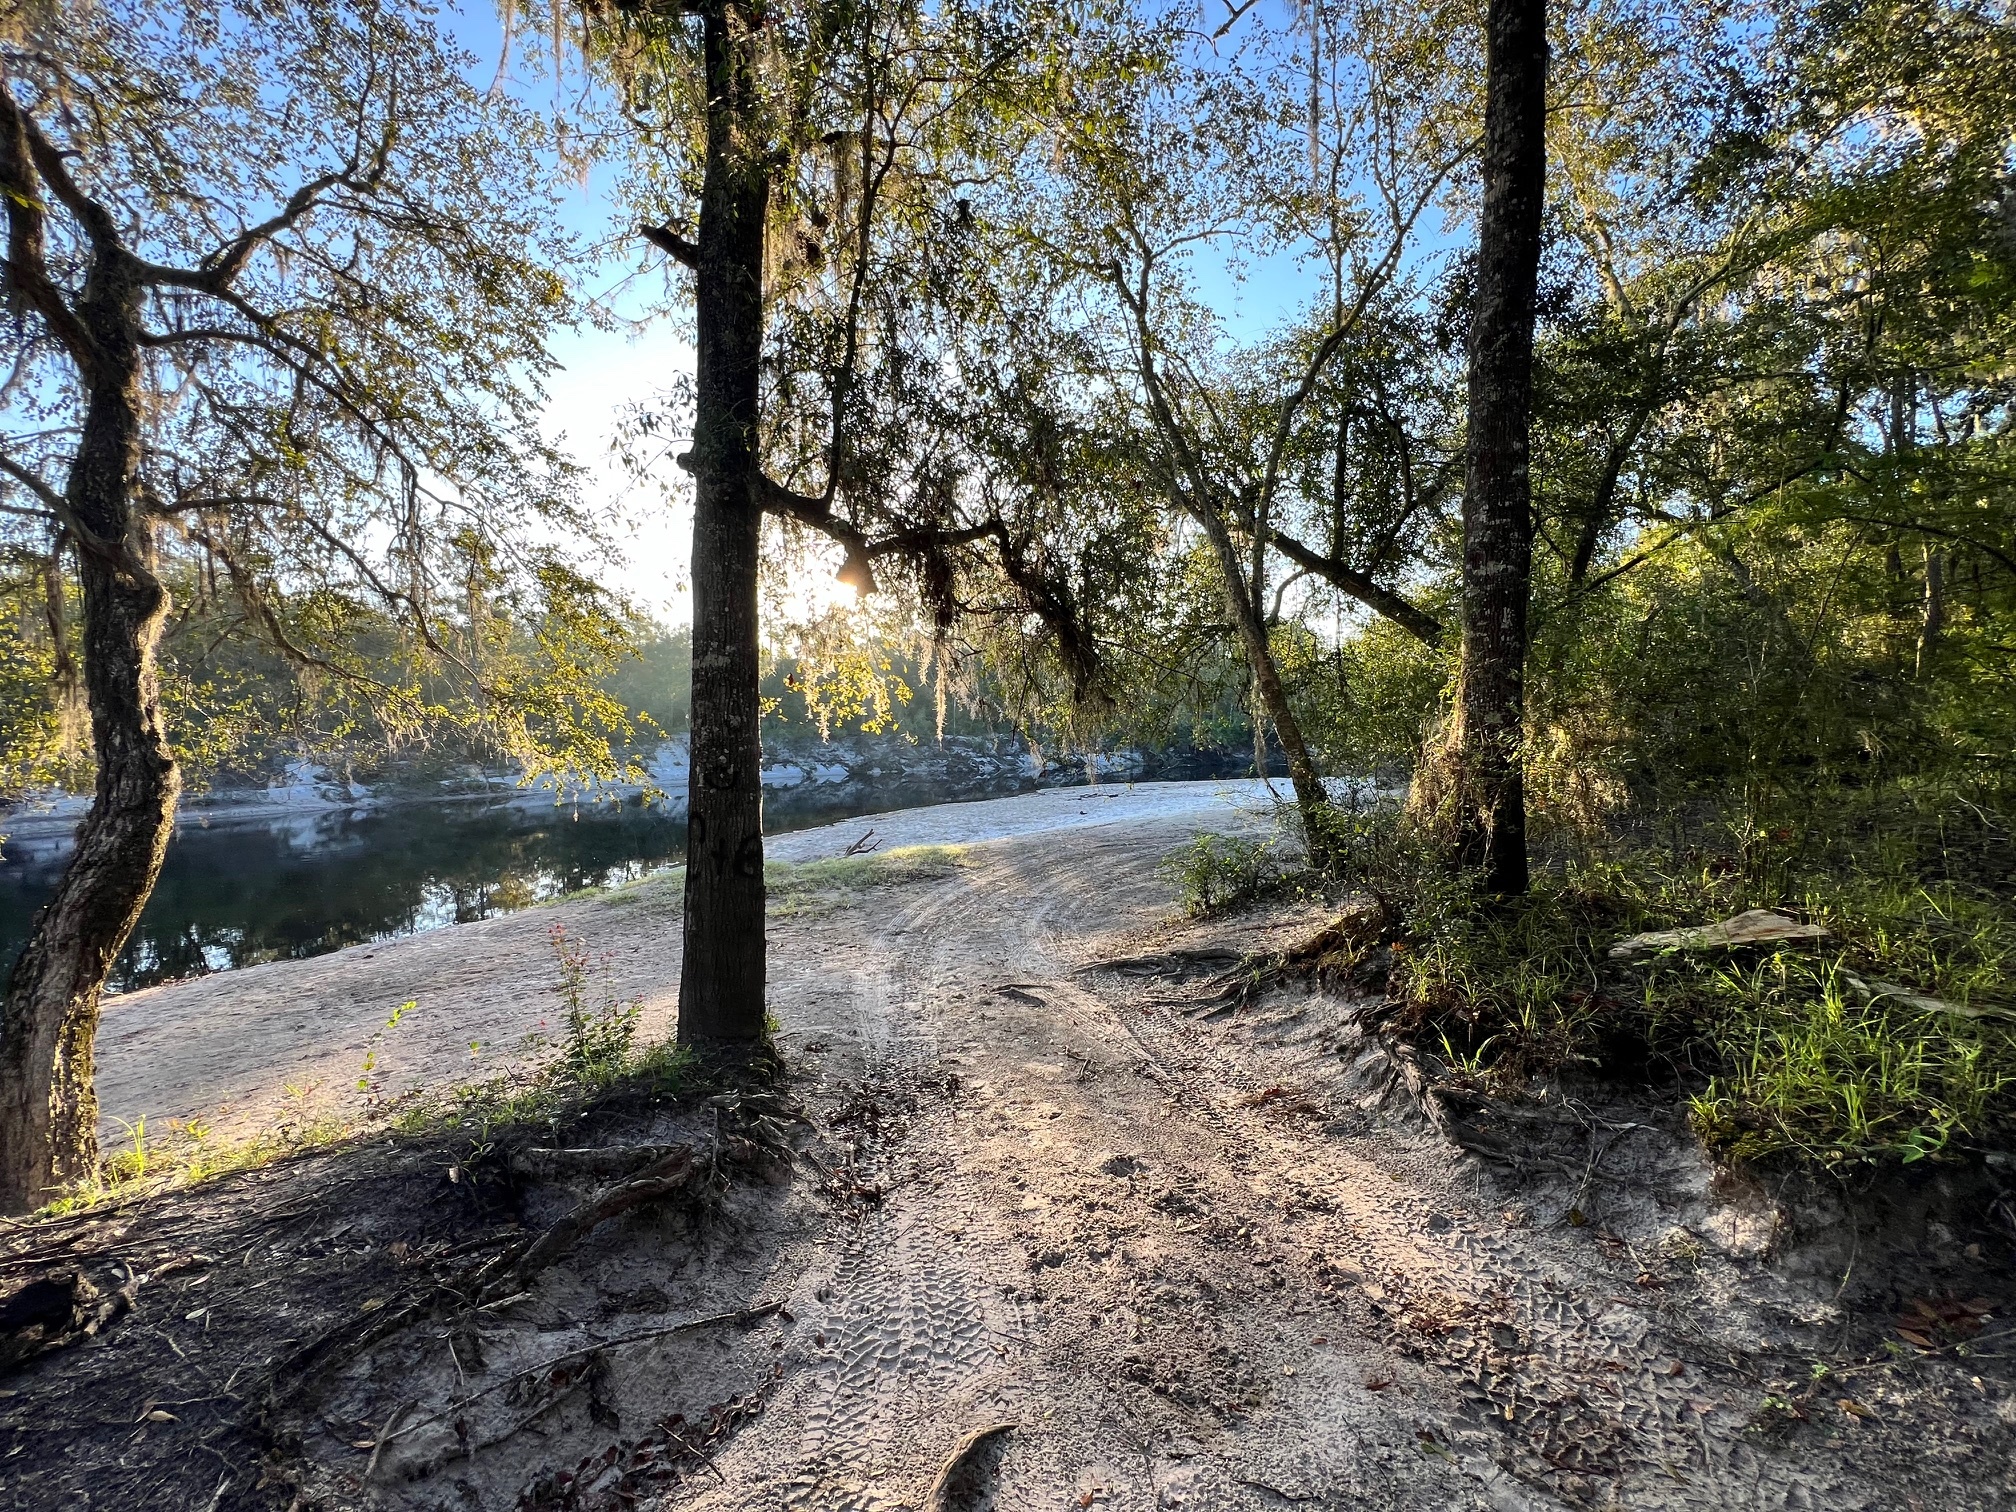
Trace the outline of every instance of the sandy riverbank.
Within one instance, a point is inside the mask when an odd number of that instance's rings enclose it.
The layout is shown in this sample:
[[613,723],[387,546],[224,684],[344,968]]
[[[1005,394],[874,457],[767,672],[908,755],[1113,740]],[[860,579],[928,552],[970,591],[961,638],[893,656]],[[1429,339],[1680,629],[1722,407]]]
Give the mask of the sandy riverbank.
[[[221,1136],[239,1136],[292,1118],[357,1114],[368,1096],[357,1085],[371,1056],[371,1081],[381,1096],[481,1079],[523,1064],[538,1053],[527,1038],[551,1032],[556,1000],[552,932],[557,926],[585,944],[601,965],[600,990],[617,1000],[642,1000],[641,1032],[648,1038],[668,1035],[675,1022],[681,933],[677,879],[663,878],[604,894],[302,960],[277,962],[137,991],[107,1000],[98,1043],[98,1090],[105,1137],[113,1141],[141,1117],[154,1132],[177,1120],[201,1119]],[[1203,781],[1053,789],[1007,798],[896,811],[775,837],[767,848],[772,861],[799,863],[841,856],[868,837],[878,850],[923,845],[971,845],[1051,831],[1171,820],[1200,829],[1255,821],[1271,799],[1258,781]],[[386,1022],[407,1001],[416,1005],[389,1031]]]

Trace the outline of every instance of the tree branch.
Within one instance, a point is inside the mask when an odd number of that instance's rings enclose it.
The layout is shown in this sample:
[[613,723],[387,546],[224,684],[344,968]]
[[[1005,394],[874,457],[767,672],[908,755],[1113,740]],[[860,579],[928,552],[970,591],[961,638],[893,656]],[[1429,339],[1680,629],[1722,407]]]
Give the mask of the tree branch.
[[1318,577],[1404,629],[1429,646],[1438,646],[1445,631],[1440,621],[1399,594],[1378,584],[1367,574],[1334,557],[1320,555],[1278,529],[1269,529],[1268,541],[1301,570]]
[[0,81],[0,195],[5,195],[8,223],[7,282],[41,317],[87,379],[97,365],[97,343],[54,284],[47,269],[44,235],[46,213],[33,160],[34,126],[15,101],[4,81]]
[[667,227],[641,224],[638,229],[640,235],[651,244],[663,251],[674,260],[690,270],[698,271],[699,247]]

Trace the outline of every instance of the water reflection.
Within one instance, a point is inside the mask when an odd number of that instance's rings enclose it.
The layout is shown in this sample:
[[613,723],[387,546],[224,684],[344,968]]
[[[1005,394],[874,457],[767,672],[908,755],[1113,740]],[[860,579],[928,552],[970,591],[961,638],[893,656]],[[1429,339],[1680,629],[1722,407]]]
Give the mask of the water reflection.
[[[547,809],[457,803],[401,805],[378,813],[322,815],[273,823],[185,822],[171,844],[159,883],[111,979],[115,991],[267,961],[313,956],[353,945],[480,919],[578,891],[634,880],[679,862],[685,846],[685,821],[639,805]],[[10,843],[0,853],[0,950],[10,965],[68,856]],[[767,800],[766,817],[773,832],[802,828],[872,811],[982,794],[944,792],[928,784],[897,784],[866,791]]]

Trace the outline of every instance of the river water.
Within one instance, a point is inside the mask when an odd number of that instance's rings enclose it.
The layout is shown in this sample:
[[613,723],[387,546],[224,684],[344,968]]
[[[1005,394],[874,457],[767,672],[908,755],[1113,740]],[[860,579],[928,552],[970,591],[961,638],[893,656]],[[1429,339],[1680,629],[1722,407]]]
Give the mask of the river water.
[[[158,885],[111,978],[115,991],[273,960],[308,957],[354,945],[483,918],[574,892],[626,882],[679,863],[684,854],[685,820],[637,803],[553,807],[466,801],[401,803],[373,811],[330,812],[250,822],[200,815],[185,818],[172,841]],[[813,789],[766,797],[766,829],[777,834],[871,812],[1026,791],[1034,781],[1004,781],[979,790],[914,780]],[[9,843],[0,849],[0,958],[9,968],[68,857],[53,846]]]

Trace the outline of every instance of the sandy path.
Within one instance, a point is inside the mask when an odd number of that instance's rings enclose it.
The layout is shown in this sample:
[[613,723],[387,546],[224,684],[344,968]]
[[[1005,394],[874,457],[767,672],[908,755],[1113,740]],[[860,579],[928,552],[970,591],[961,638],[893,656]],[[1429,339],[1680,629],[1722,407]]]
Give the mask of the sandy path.
[[[1164,801],[1162,812],[981,843],[959,875],[874,891],[845,907],[778,920],[771,1000],[819,1158],[780,1186],[737,1185],[706,1223],[654,1217],[614,1225],[448,1351],[440,1331],[417,1329],[355,1368],[302,1428],[335,1506],[408,1509],[657,1506],[687,1512],[1213,1511],[1312,1506],[1417,1512],[1532,1512],[1536,1507],[1718,1512],[1724,1508],[1996,1508],[2013,1504],[2010,1422],[1955,1369],[1940,1399],[1883,1396],[1877,1378],[1854,1381],[1871,1413],[1777,1441],[1753,1429],[1789,1319],[1804,1313],[1815,1337],[1840,1328],[1826,1301],[1703,1245],[1679,1257],[1602,1236],[1614,1199],[1690,1213],[1685,1170],[1671,1189],[1580,1195],[1594,1222],[1568,1219],[1568,1195],[1509,1190],[1408,1117],[1337,999],[1281,993],[1231,1018],[1197,1019],[1185,983],[1082,968],[1178,942],[1239,950],[1307,924],[1287,914],[1175,926],[1156,859],[1217,811]],[[405,1402],[435,1410],[615,1340],[598,1397],[535,1405],[494,1390],[472,1430],[484,1448],[466,1455],[445,1420],[405,1438],[366,1491],[359,1439]],[[761,1405],[712,1447],[707,1468],[633,1503],[609,1488],[631,1440],[655,1423],[702,1424],[730,1400]],[[966,1434],[1007,1422],[966,1497],[930,1504],[934,1474]],[[716,1317],[763,1300],[789,1304],[751,1326],[622,1343],[638,1325]],[[480,950],[509,931],[484,925],[400,948],[481,975]],[[558,1501],[552,1473],[580,1467],[592,1496]],[[632,1131],[637,1140],[707,1136],[697,1124]]]
[[[107,1000],[97,1046],[97,1087],[106,1140],[143,1117],[153,1132],[176,1120],[200,1119],[221,1135],[239,1135],[304,1117],[356,1114],[368,1099],[493,1076],[529,1059],[527,1037],[553,1033],[556,998],[551,933],[558,926],[585,943],[600,965],[598,991],[619,1001],[642,1000],[641,1031],[648,1037],[668,1034],[676,1014],[681,902],[675,886],[662,882],[297,961],[277,962],[137,991]],[[878,814],[772,838],[766,848],[773,861],[800,862],[838,856],[871,832],[878,847],[954,844],[1104,825],[1170,821],[1193,828],[1231,822],[1235,813],[1266,804],[1266,788],[1253,780],[1059,788],[1015,797]],[[389,1031],[386,1020],[408,1001],[416,1005]],[[358,1088],[371,1057],[368,1093]]]
[[[1150,823],[986,846],[983,867],[793,959],[780,986],[787,1042],[819,1049],[835,1083],[910,1112],[876,1170],[892,1194],[858,1223],[775,1265],[799,1322],[777,1342],[789,1373],[768,1409],[719,1458],[721,1481],[695,1484],[665,1506],[883,1512],[922,1506],[935,1469],[964,1434],[997,1421],[1019,1424],[995,1457],[988,1507],[1525,1509],[1569,1505],[1710,1509],[1884,1504],[1837,1451],[1797,1459],[1762,1453],[1744,1430],[1759,1393],[1726,1362],[1755,1341],[1756,1311],[1705,1284],[1652,1292],[1634,1285],[1635,1264],[1558,1219],[1543,1228],[1426,1131],[1412,1132],[1336,1051],[1350,1042],[1342,1003],[1289,998],[1221,1025],[1199,1025],[1164,984],[1075,969],[1167,937],[1168,887],[1153,868],[1181,825]],[[1234,921],[1214,941],[1252,945],[1255,923]]]
[[[328,1484],[359,1490],[358,1433],[408,1402],[442,1405],[651,1320],[709,1318],[765,1299],[789,1304],[757,1325],[612,1348],[602,1417],[580,1396],[539,1407],[536,1430],[513,1423],[525,1404],[488,1396],[481,1454],[461,1456],[444,1422],[402,1442],[369,1492],[323,1506],[512,1508],[555,1467],[614,1464],[612,1440],[737,1397],[762,1403],[695,1473],[647,1504],[703,1512],[918,1512],[950,1450],[976,1428],[1014,1423],[981,1462],[978,1488],[943,1511],[1337,1508],[1526,1512],[1536,1508],[1723,1509],[1993,1508],[2016,1504],[2008,1427],[1951,1410],[1913,1419],[1858,1381],[1878,1415],[1778,1443],[1758,1433],[1769,1353],[1796,1312],[1831,1328],[1826,1298],[1786,1289],[1760,1266],[1709,1251],[1679,1259],[1603,1238],[1601,1221],[1581,1223],[1461,1160],[1388,1097],[1341,1001],[1282,993],[1228,1019],[1197,1019],[1184,983],[1083,968],[1175,942],[1244,949],[1293,927],[1284,914],[1178,927],[1156,860],[1201,825],[1249,822],[1209,784],[1194,800],[1035,796],[994,812],[887,820],[886,840],[977,840],[986,821],[1022,832],[976,844],[969,868],[777,921],[771,1003],[824,1163],[849,1179],[738,1189],[706,1224],[646,1218],[609,1227],[517,1304],[472,1328],[481,1356],[449,1353],[439,1332],[419,1328],[352,1372],[307,1430]],[[542,936],[551,919],[610,936],[620,980],[646,982],[669,966],[676,921],[648,900],[570,905],[276,971],[258,1013],[289,1012],[294,1053],[344,1013],[355,1036],[405,981],[507,1026],[541,1013]],[[241,974],[235,1011],[224,979],[161,991],[154,1017],[186,1026],[198,993],[216,993],[212,1044],[228,1049],[231,1013],[256,1024]],[[832,855],[871,825],[861,820],[792,843]],[[280,1058],[244,1053],[237,1075],[270,1074]],[[1654,1208],[1687,1199],[1679,1189],[1623,1194]],[[207,1087],[199,1060],[178,1086]]]

